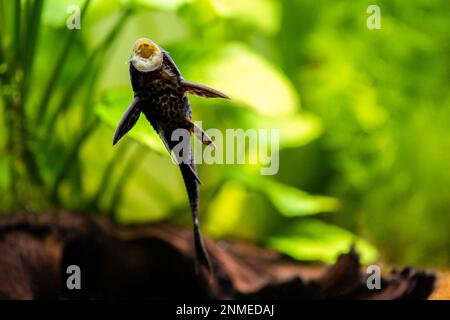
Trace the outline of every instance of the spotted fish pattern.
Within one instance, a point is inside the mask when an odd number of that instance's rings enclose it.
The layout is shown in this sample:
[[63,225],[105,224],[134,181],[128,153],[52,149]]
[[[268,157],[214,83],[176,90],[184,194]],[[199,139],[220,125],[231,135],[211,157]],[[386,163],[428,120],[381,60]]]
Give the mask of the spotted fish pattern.
[[[205,144],[213,143],[206,134],[192,122],[192,113],[187,93],[209,98],[228,98],[227,96],[216,90],[200,84],[185,81],[177,67],[167,52],[161,49],[163,54],[162,66],[154,71],[146,72],[138,71],[130,61],[130,77],[132,88],[134,92],[134,100],[124,114],[117,127],[113,141],[113,145],[132,128],[142,112],[152,126],[159,134],[169,153],[179,141],[171,141],[172,132],[177,129],[182,128],[194,133]],[[196,170],[191,148],[189,148],[187,157],[182,157],[190,160],[179,164],[189,199],[193,221],[195,246],[197,261],[212,273],[212,267],[202,239],[198,218],[199,196],[198,186],[200,182]]]

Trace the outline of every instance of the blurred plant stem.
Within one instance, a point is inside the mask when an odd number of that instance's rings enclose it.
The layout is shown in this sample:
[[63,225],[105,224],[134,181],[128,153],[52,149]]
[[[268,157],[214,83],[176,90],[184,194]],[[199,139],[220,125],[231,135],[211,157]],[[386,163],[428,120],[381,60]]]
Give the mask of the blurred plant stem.
[[120,144],[114,155],[112,159],[108,164],[103,172],[101,180],[94,195],[91,199],[90,203],[88,206],[89,209],[93,211],[99,211],[99,203],[102,197],[105,193],[111,184],[111,180],[114,172],[118,164],[120,164],[124,157],[130,150],[131,145],[133,144],[127,143],[123,144]]
[[50,114],[50,117],[46,124],[45,128],[47,129],[44,135],[44,141],[49,141],[54,130],[58,119],[62,114],[68,110],[77,91],[82,87],[83,79],[92,69],[95,62],[101,61],[101,57],[104,57],[108,49],[112,44],[133,10],[132,8],[127,8],[122,11],[119,17],[109,33],[90,55],[78,74],[73,80],[66,91],[63,95],[57,107],[54,112]]
[[72,171],[71,163],[73,159],[77,158],[83,144],[98,124],[97,118],[89,119],[92,113],[87,112],[88,108],[93,105],[92,97],[96,82],[104,64],[100,63],[94,64],[97,60],[101,61],[108,49],[112,44],[129,16],[132,12],[132,8],[127,8],[121,14],[109,33],[91,54],[80,72],[75,78],[63,96],[60,103],[55,111],[51,114],[51,118],[48,122],[47,129],[43,141],[50,141],[52,132],[55,128],[58,118],[63,112],[68,110],[72,101],[76,94],[81,88],[84,81],[90,74],[91,78],[85,102],[84,112],[82,114],[82,121],[84,125],[84,129],[79,133],[64,162],[57,171],[56,176],[51,188],[51,193],[53,202],[60,203],[58,192],[59,187],[64,180]]
[[94,118],[89,124],[85,126],[80,134],[73,144],[66,156],[61,166],[57,172],[51,191],[52,199],[54,204],[61,205],[60,200],[58,194],[59,187],[60,185],[71,170],[70,169],[72,164],[78,157],[79,151],[81,147],[85,141],[96,127],[98,123],[98,119]]
[[22,85],[22,99],[24,104],[26,104],[31,76],[34,60],[40,27],[40,22],[42,14],[43,4],[43,0],[36,0],[34,1],[28,0],[27,5],[26,20],[28,24],[26,30],[23,46],[24,55],[22,56],[24,64],[23,67],[23,71],[24,75]]
[[4,6],[5,8],[3,1],[0,1],[0,26],[1,30],[4,30],[5,26],[5,21],[6,19],[5,14],[5,10]]
[[138,167],[141,162],[145,157],[146,150],[138,145],[137,143],[133,143],[133,144],[129,151],[129,159],[125,167],[119,177],[112,193],[109,210],[107,210],[115,221],[118,221],[118,206],[121,202],[126,184],[133,171]]
[[22,73],[23,74],[20,93],[20,108],[19,106],[20,115],[19,122],[20,120],[21,139],[23,146],[23,158],[26,163],[30,176],[37,186],[42,186],[43,182],[32,150],[30,133],[32,130],[31,123],[28,123],[26,108],[30,82],[32,76],[33,64],[39,33],[39,29],[43,6],[43,0],[37,0],[33,1],[29,0],[27,3],[26,20],[27,26],[23,44],[21,46],[24,53],[21,57],[23,62]]
[[[94,50],[89,54],[83,66],[63,93],[55,109],[50,110],[49,103],[54,95],[59,89],[59,83],[64,67],[68,63],[70,54],[77,36],[76,30],[69,30],[42,94],[37,101],[29,99],[31,90],[36,91],[38,85],[33,83],[33,74],[40,31],[43,24],[41,20],[44,6],[44,0],[24,0],[6,4],[1,1],[0,14],[1,18],[9,13],[12,17],[11,32],[9,39],[0,34],[0,67],[4,71],[0,73],[5,126],[8,133],[6,145],[9,156],[10,195],[12,206],[9,210],[17,211],[25,209],[33,211],[41,210],[47,206],[62,205],[58,190],[63,181],[75,170],[76,166],[72,166],[73,159],[77,159],[83,144],[98,125],[98,121],[88,106],[93,106],[95,84],[104,64],[102,60],[107,50],[112,44],[133,11],[132,7],[126,7],[119,12],[117,19],[110,31]],[[44,156],[51,151],[51,141],[61,144],[55,135],[59,118],[71,107],[74,98],[87,84],[87,78],[91,84],[87,89],[86,105],[83,109],[80,128],[74,134],[74,138],[68,150],[58,163],[48,167],[43,161],[39,167],[36,156]],[[84,16],[92,0],[85,0],[80,15]],[[0,26],[8,31],[7,21],[1,19]],[[36,106],[37,114],[30,108],[29,104]],[[43,172],[48,172],[47,179],[42,178]]]
[[[75,39],[78,33],[76,29],[73,29],[67,36],[60,54],[54,67],[41,99],[40,100],[37,108],[38,112],[36,116],[36,122],[37,124],[41,123],[44,118],[47,111],[50,98],[54,90],[58,80],[61,74],[65,64],[68,60],[67,58],[69,54],[71,48],[75,41]],[[83,18],[90,4],[91,0],[86,0],[81,11],[80,19]]]
[[18,58],[21,56],[21,46],[20,48],[21,43],[20,38],[21,40],[21,17],[22,13],[21,6],[21,1],[15,1],[14,10],[15,23],[14,24],[14,37],[15,41],[13,41],[13,43],[15,51],[15,57]]
[[[6,63],[7,72],[2,77],[2,85],[7,88],[3,98],[5,109],[5,118],[8,135],[7,147],[10,155],[11,188],[12,204],[22,204],[27,209],[28,196],[35,191],[39,194],[43,181],[40,175],[34,154],[31,148],[30,130],[28,126],[26,110],[26,99],[28,95],[30,76],[32,72],[34,54],[39,35],[39,26],[42,13],[43,0],[38,0],[33,1],[29,0],[26,4],[24,13],[21,1],[14,1],[14,38],[12,42],[13,54],[6,58],[2,52],[2,62]],[[37,189],[32,192],[28,192],[29,189]]]

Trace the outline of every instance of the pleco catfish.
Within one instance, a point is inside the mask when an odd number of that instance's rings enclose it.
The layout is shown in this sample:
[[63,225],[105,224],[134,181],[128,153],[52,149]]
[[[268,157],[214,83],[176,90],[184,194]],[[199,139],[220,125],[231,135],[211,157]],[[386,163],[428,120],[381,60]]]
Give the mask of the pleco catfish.
[[[134,94],[134,99],[122,117],[116,129],[113,140],[113,146],[134,126],[142,112],[153,127],[157,131],[165,146],[170,153],[178,142],[171,139],[173,132],[178,129],[184,129],[191,132],[205,144],[214,146],[210,138],[192,120],[192,113],[187,93],[207,98],[228,98],[225,94],[201,84],[185,81],[176,65],[168,53],[152,41],[142,37],[136,41],[133,47],[129,68],[132,87]],[[197,175],[190,143],[188,148],[182,150],[183,154],[176,156],[186,188],[192,213],[196,255],[197,261],[211,273],[212,269],[202,238],[198,216],[199,198],[198,185],[201,183]]]

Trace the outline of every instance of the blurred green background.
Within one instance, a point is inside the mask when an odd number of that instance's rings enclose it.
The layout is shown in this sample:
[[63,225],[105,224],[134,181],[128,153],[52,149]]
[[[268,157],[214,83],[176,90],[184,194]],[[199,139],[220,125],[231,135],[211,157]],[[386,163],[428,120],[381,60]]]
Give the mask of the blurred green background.
[[[139,37],[149,37],[169,52],[187,80],[208,84],[232,96],[231,102],[191,97],[194,119],[203,121],[203,128],[280,128],[280,172],[274,176],[260,176],[258,166],[234,165],[198,165],[199,175],[204,183],[201,188],[201,218],[204,232],[216,238],[248,240],[278,250],[297,259],[331,263],[354,243],[366,264],[376,261],[444,268],[450,264],[450,62],[450,3],[446,0],[389,1],[237,0],[186,0],[88,1],[34,0],[12,1],[0,0],[0,211],[5,214],[63,209],[108,216],[121,223],[139,223],[167,219],[190,226],[189,208],[181,176],[143,116],[130,135],[114,148],[111,144],[114,128],[132,98],[127,65],[133,43]],[[381,7],[381,30],[369,30],[366,26],[367,8],[372,3]],[[81,30],[69,30],[66,25],[71,4],[80,6]]]

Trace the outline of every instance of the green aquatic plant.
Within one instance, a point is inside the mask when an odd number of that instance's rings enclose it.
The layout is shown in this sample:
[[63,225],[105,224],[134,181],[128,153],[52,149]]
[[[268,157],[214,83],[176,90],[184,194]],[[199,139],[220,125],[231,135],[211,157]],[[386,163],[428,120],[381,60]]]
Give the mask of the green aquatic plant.
[[[239,237],[274,248],[297,259],[331,261],[355,243],[366,263],[375,260],[376,250],[353,234],[323,221],[342,208],[339,200],[331,196],[315,195],[326,190],[302,190],[302,185],[292,181],[306,172],[295,156],[285,157],[294,150],[304,150],[321,137],[326,129],[318,116],[302,106],[295,74],[289,64],[292,60],[284,45],[278,45],[287,35],[278,34],[284,29],[281,4],[275,1],[263,1],[251,11],[243,1],[75,1],[80,7],[81,29],[68,29],[66,25],[68,14],[62,1],[25,0],[21,1],[0,1],[0,82],[1,86],[0,113],[0,199],[4,213],[29,211],[33,212],[60,209],[107,215],[119,223],[142,222],[170,219],[178,223],[187,223],[185,214],[177,214],[186,210],[183,186],[156,136],[141,119],[115,151],[111,146],[111,135],[131,97],[127,64],[130,47],[136,38],[149,35],[170,52],[186,77],[195,81],[214,85],[233,97],[233,102],[207,101],[193,98],[194,111],[207,127],[248,129],[253,128],[281,129],[279,150],[283,160],[280,176],[260,176],[258,165],[199,166],[200,174],[205,177],[200,212],[204,217],[207,234],[217,237]],[[289,179],[285,178],[284,170],[290,170]],[[245,154],[251,154],[256,150],[246,149]],[[234,70],[240,70],[238,78]]]

